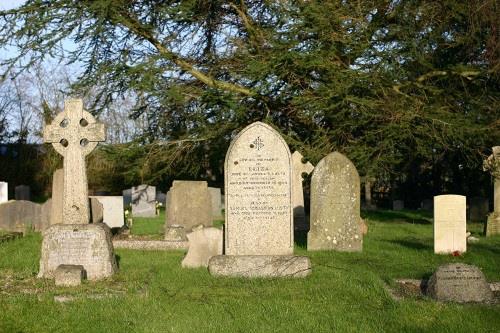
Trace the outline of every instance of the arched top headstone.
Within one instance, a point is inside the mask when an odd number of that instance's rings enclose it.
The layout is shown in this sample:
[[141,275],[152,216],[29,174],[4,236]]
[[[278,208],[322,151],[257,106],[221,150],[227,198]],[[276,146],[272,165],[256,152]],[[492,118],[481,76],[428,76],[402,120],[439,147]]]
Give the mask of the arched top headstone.
[[225,236],[226,254],[233,255],[281,255],[293,253],[293,223],[291,193],[291,156],[288,146],[279,133],[270,126],[260,122],[256,122],[243,129],[233,140],[226,154],[225,167],[226,232]]

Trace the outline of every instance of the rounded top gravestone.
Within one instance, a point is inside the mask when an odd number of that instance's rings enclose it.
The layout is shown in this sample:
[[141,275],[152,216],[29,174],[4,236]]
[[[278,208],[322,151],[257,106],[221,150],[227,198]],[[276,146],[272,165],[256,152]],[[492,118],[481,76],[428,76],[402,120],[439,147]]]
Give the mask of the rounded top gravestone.
[[291,178],[291,156],[288,146],[280,134],[267,124],[256,122],[243,129],[232,142],[227,152],[225,162],[225,198],[226,202],[225,237],[225,254],[230,255],[285,255],[293,253],[293,226]]

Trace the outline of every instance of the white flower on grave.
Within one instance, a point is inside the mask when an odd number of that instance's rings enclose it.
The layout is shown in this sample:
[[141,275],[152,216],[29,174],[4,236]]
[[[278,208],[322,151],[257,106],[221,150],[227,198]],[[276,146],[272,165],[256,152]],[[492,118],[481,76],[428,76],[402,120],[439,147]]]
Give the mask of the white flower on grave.
[[128,216],[130,214],[128,209],[126,210],[125,211],[125,216]]

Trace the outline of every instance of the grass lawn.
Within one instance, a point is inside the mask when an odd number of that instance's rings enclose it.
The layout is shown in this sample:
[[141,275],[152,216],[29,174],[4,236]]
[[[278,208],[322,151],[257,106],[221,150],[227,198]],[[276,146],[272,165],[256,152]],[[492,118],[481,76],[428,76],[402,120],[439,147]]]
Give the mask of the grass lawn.
[[[426,298],[411,297],[398,301],[392,299],[385,286],[395,286],[394,278],[427,278],[439,264],[450,262],[463,262],[480,266],[489,281],[500,281],[500,237],[480,238],[479,243],[471,245],[464,257],[440,256],[433,254],[432,226],[428,215],[412,212],[377,212],[364,213],[369,227],[362,253],[345,253],[321,251],[308,253],[304,247],[304,234],[297,238],[296,253],[310,255],[313,265],[313,273],[305,279],[256,279],[212,278],[205,269],[186,270],[180,267],[183,251],[160,252],[156,251],[116,250],[121,270],[109,280],[95,283],[86,282],[79,288],[56,288],[52,281],[36,279],[40,252],[41,236],[33,232],[22,239],[0,244],[0,332],[246,332],[500,332],[500,305],[465,305],[438,303]],[[132,233],[139,234],[157,233],[162,231],[163,219],[161,215],[158,219],[135,219]],[[72,301],[61,303],[55,301],[54,296],[74,297]],[[478,234],[482,226],[472,225],[470,230]]]

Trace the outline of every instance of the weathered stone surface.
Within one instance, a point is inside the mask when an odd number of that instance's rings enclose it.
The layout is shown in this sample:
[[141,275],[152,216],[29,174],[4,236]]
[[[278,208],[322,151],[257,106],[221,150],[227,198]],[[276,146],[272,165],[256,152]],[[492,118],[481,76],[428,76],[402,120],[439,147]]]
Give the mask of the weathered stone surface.
[[474,222],[485,222],[487,218],[489,211],[489,202],[488,198],[480,197],[473,197],[468,200],[468,220]]
[[121,228],[124,224],[124,215],[123,196],[92,196],[89,198],[95,199],[102,204],[103,209],[103,213],[102,222],[107,225],[111,228]]
[[6,182],[0,182],[0,204],[8,201],[8,183]]
[[304,163],[302,162],[303,156],[296,150],[292,155],[292,200],[294,220],[294,230],[308,230],[306,223],[306,219],[304,207],[303,179],[303,173],[308,175],[314,170],[314,166],[310,162]]
[[486,236],[499,235],[500,235],[500,213],[494,212],[488,215],[486,227]]
[[492,153],[485,162],[486,169],[490,172],[494,179],[494,209],[492,213],[488,215],[487,219],[486,230],[486,236],[499,235],[500,233],[500,146],[492,147]]
[[90,222],[94,224],[103,223],[104,217],[104,207],[102,203],[98,200],[95,198],[89,198],[90,205],[90,215],[91,217]]
[[393,203],[393,210],[396,211],[400,211],[404,209],[404,201],[402,200],[394,200]]
[[15,187],[15,200],[21,200],[30,201],[31,199],[31,194],[30,187],[26,185],[20,185]]
[[56,269],[54,273],[55,283],[56,286],[76,286],[80,285],[85,277],[85,271],[83,265],[59,265]]
[[179,225],[184,227],[187,231],[191,230],[193,226],[200,224],[207,226],[212,226],[212,207],[210,195],[206,181],[181,181],[175,180],[170,190],[168,205],[166,208],[166,228],[173,225]]
[[222,211],[221,189],[220,188],[208,187],[208,190],[210,195],[212,210],[212,219],[215,220],[223,220]]
[[167,226],[165,230],[164,240],[173,241],[187,241],[186,232],[185,228],[183,226],[175,225],[170,225],[172,226]]
[[83,110],[83,102],[79,99],[70,99],[65,102],[65,110],[56,116],[51,125],[47,125],[44,130],[44,141],[52,144],[55,150],[64,157],[64,184],[63,207],[63,223],[68,224],[84,224],[89,223],[89,209],[87,179],[85,163],[85,156],[89,154],[96,146],[101,141],[105,141],[105,132],[104,125],[96,122],[94,117],[88,112]]
[[287,255],[293,253],[293,221],[291,189],[291,156],[288,146],[279,133],[270,126],[260,122],[256,122],[244,128],[232,142],[226,155],[225,166],[225,194],[226,204],[225,233],[225,253],[229,255]]
[[440,301],[447,301],[463,303],[470,302],[488,302],[493,300],[493,294],[483,274],[480,269],[474,266],[459,263],[441,265],[431,277],[428,283],[427,292],[433,298]]
[[345,156],[337,152],[332,152],[320,161],[313,172],[311,184],[311,215],[307,246],[308,250],[327,250],[332,249],[342,251],[362,251],[362,244],[363,238],[360,221],[360,181],[358,173],[353,163]]
[[13,200],[0,204],[0,229],[6,231],[19,232],[23,232],[27,230],[43,231],[49,225],[50,211],[50,204],[39,204],[29,201],[20,201]]
[[79,225],[63,224],[54,225],[49,228],[43,233],[42,252],[38,277],[49,278],[53,278],[55,270],[61,265],[82,265],[89,280],[98,280],[111,276],[117,269],[111,238],[111,231],[106,225],[102,224],[83,224]]
[[186,235],[189,241],[189,247],[188,252],[182,261],[182,267],[191,268],[204,267],[208,267],[208,263],[210,258],[217,255],[222,255],[223,251],[223,233],[220,229],[212,227],[199,229]]
[[466,238],[466,197],[459,195],[441,195],[434,197],[434,252],[440,254],[452,253],[456,251],[462,253],[466,252],[467,247]]
[[132,215],[135,217],[152,217],[156,216],[156,189],[154,186],[146,185],[141,185],[132,188],[131,207],[132,205]]
[[64,183],[64,173],[63,169],[58,169],[53,173],[52,188],[52,206],[50,223],[51,225],[58,224],[63,224],[63,205]]
[[209,271],[211,275],[218,276],[227,276],[238,277],[255,278],[259,277],[263,278],[286,277],[304,277],[310,274],[312,270],[309,258],[304,256],[282,255],[273,256],[267,255],[266,256],[254,255],[237,256],[229,255],[213,256],[209,261]]
[[127,249],[152,250],[183,250],[188,249],[189,245],[189,241],[176,241],[154,240],[113,240],[113,244],[114,248]]

